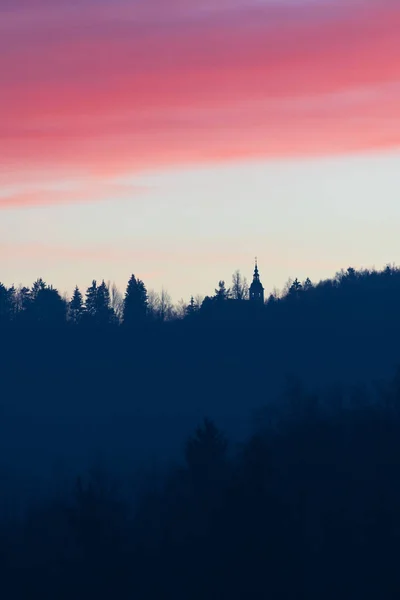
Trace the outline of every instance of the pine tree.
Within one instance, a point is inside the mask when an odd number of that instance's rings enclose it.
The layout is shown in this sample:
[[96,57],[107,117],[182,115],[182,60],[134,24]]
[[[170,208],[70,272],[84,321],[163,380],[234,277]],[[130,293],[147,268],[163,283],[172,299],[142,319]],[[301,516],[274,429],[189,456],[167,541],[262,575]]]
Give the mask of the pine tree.
[[41,277],[33,283],[31,290],[31,297],[34,301],[40,291],[46,289],[46,284]]
[[8,289],[0,282],[0,325],[3,324],[9,323],[11,319],[11,307],[10,294]]
[[188,306],[186,308],[186,315],[188,316],[192,316],[196,311],[196,305],[193,296],[191,296],[190,302]]
[[97,283],[94,279],[91,286],[87,289],[86,294],[85,304],[86,312],[89,318],[94,318],[96,314],[97,302]]
[[109,288],[103,279],[101,285],[97,288],[96,303],[96,323],[100,325],[106,325],[111,323],[114,319],[114,312],[111,306]]
[[76,285],[73,295],[69,304],[68,311],[69,319],[72,323],[77,324],[81,321],[84,313],[84,307],[82,295],[78,287]]
[[312,282],[309,277],[307,277],[303,284],[303,290],[306,291],[307,291],[314,287],[313,286]]
[[291,285],[290,289],[289,290],[289,295],[293,297],[299,297],[300,294],[303,288],[302,289],[302,285],[298,279],[299,278],[296,278]]
[[66,312],[67,306],[57,290],[51,286],[40,286],[36,292],[33,300],[29,306],[27,312],[27,316],[32,324],[50,325],[51,326],[64,324],[66,319]]
[[111,307],[109,287],[103,280],[99,287],[95,279],[93,280],[92,285],[87,289],[85,305],[86,311],[86,320],[93,325],[107,325],[115,322],[116,320],[114,311]]
[[219,301],[223,301],[229,298],[231,294],[230,289],[226,289],[224,280],[220,280],[219,283],[218,289],[215,289],[215,295],[214,297]]
[[147,310],[148,300],[146,287],[141,279],[136,279],[135,275],[132,275],[128,283],[124,300],[123,317],[123,322],[125,326],[134,326],[145,322],[147,315]]

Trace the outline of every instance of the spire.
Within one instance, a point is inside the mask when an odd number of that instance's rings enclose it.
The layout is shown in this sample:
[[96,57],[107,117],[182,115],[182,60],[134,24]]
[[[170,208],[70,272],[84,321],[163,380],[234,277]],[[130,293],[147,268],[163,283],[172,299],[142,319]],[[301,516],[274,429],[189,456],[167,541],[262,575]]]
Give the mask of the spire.
[[262,304],[264,303],[264,289],[260,281],[257,257],[255,257],[255,265],[253,277],[253,281],[250,287],[249,292],[249,299],[252,301],[256,301]]
[[259,273],[258,268],[257,257],[255,257],[255,266],[253,278],[253,281],[258,281],[259,279]]

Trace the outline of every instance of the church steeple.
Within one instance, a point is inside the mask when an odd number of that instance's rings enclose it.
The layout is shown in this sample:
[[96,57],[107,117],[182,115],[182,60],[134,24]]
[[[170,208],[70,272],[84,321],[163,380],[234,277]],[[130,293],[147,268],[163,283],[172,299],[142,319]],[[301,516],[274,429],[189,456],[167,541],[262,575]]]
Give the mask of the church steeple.
[[255,261],[255,265],[252,284],[250,286],[249,293],[249,297],[250,301],[259,302],[257,303],[264,304],[264,289],[260,281],[257,258],[256,256]]
[[258,282],[259,280],[259,274],[258,270],[257,257],[255,257],[255,266],[253,278],[253,281],[257,280]]

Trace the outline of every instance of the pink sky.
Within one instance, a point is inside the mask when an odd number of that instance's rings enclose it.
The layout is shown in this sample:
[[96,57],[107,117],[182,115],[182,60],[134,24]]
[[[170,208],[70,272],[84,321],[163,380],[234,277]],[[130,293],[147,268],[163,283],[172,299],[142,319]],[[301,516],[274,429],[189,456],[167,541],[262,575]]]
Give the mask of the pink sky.
[[[400,144],[400,6],[396,0],[362,0],[254,2],[219,0],[216,10],[211,2],[188,0],[116,0],[112,2],[84,0],[71,5],[70,0],[0,0],[0,182],[3,186],[0,208],[62,202],[94,199],[103,178],[190,163],[214,163],[226,160],[330,154],[395,148]],[[54,193],[37,190],[37,180],[77,180],[86,179],[79,194],[76,190]],[[29,190],[29,182],[36,180],[36,188]]]
[[400,0],[0,0],[0,281],[29,285],[39,276],[69,294],[77,283],[84,291],[93,278],[114,280],[122,291],[132,272],[142,277],[149,288],[167,287],[175,300],[198,293],[212,293],[220,278],[228,281],[236,267],[251,278],[254,256],[258,255],[263,283],[267,291],[282,287],[289,276],[317,280],[349,266],[380,266],[399,259],[398,224],[400,217]]

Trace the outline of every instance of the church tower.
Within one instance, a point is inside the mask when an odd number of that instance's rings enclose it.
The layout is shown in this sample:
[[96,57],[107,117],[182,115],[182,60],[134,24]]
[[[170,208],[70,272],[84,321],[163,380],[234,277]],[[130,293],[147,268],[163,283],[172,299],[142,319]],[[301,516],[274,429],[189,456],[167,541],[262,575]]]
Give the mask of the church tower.
[[257,261],[257,257],[255,260],[255,267],[254,271],[252,284],[250,285],[249,292],[249,297],[250,301],[259,303],[260,304],[264,304],[264,289],[260,281],[258,268]]

